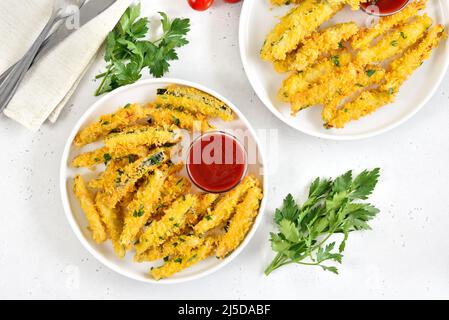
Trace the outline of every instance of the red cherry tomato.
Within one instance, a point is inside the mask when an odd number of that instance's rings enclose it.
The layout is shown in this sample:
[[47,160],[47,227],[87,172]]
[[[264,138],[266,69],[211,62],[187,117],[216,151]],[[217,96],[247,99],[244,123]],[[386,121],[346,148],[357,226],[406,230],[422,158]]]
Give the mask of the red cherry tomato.
[[240,0],[224,0],[225,2],[230,3],[236,3],[242,1]]
[[213,4],[214,0],[188,0],[189,5],[195,10],[200,11],[204,11],[206,10]]

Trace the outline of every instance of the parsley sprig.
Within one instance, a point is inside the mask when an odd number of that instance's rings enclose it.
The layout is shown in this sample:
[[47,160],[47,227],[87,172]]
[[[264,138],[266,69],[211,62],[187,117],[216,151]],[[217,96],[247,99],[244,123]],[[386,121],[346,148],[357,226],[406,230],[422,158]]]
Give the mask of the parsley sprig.
[[[272,262],[265,271],[266,275],[285,265],[293,263],[304,265],[320,267],[324,270],[338,274],[338,269],[327,262],[341,263],[349,233],[354,231],[371,229],[367,223],[376,216],[379,210],[370,204],[358,202],[362,200],[367,200],[377,184],[379,177],[380,169],[377,168],[371,171],[366,170],[353,179],[352,171],[347,172],[334,180],[317,178],[310,187],[308,200],[300,207],[290,194],[285,198],[282,209],[277,209],[275,213],[275,221],[279,228],[279,234],[271,233],[271,240],[272,250],[278,253]],[[335,242],[328,243],[330,238],[335,234],[343,234],[343,239],[337,248]]]
[[107,70],[96,76],[96,79],[103,79],[95,94],[97,96],[113,90],[119,87],[133,83],[139,80],[143,69],[148,67],[150,74],[157,78],[162,77],[169,69],[170,65],[169,61],[177,60],[178,56],[175,49],[188,44],[188,40],[185,37],[190,30],[190,19],[184,19],[176,18],[171,21],[165,13],[160,12],[163,33],[161,37],[155,41],[150,41],[146,39],[149,28],[149,21],[147,17],[139,18],[141,13],[141,8],[140,3],[128,8],[121,18],[114,30],[109,33],[106,42],[106,48],[104,58],[107,63]]

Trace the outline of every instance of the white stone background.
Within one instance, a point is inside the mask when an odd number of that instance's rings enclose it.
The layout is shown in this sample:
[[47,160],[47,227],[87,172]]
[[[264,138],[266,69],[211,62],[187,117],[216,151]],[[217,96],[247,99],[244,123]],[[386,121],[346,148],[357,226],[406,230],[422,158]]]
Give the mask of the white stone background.
[[[58,170],[64,144],[72,127],[85,110],[98,99],[92,96],[96,85],[91,79],[103,66],[101,57],[91,68],[56,125],[46,125],[35,135],[2,116],[0,120],[0,205],[0,298],[73,298],[176,299],[267,299],[426,298],[449,298],[449,204],[448,189],[449,139],[448,76],[427,106],[408,122],[395,130],[371,139],[352,142],[336,142],[317,139],[295,131],[275,118],[259,101],[248,82],[241,63],[238,48],[238,26],[241,4],[229,5],[218,0],[211,10],[201,13],[191,10],[185,0],[144,1],[144,12],[151,16],[157,11],[166,11],[171,16],[189,17],[192,21],[191,44],[180,50],[180,61],[173,63],[169,76],[198,82],[218,91],[235,103],[250,120],[256,129],[279,129],[279,153],[269,155],[278,158],[280,169],[271,177],[269,200],[262,225],[245,251],[230,264],[213,275],[190,283],[167,286],[143,284],[116,274],[100,264],[85,250],[72,232],[64,216],[58,189]],[[382,178],[371,200],[382,211],[372,224],[373,231],[351,234],[339,276],[316,269],[291,265],[265,278],[262,271],[273,256],[268,242],[269,232],[274,230],[272,215],[288,192],[303,201],[308,184],[317,176],[335,176],[349,169],[360,170],[378,166],[382,167]]]

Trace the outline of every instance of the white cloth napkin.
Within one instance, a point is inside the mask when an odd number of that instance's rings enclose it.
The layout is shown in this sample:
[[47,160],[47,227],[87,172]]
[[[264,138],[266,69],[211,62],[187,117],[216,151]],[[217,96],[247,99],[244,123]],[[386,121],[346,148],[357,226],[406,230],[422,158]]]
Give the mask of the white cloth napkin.
[[[5,115],[33,131],[37,131],[47,118],[53,122],[58,118],[59,114],[75,90],[81,79],[96,56],[109,31],[113,29],[123,13],[134,0],[118,0],[111,7],[73,33],[33,66],[29,71],[16,94],[4,111]],[[2,48],[0,52],[0,74],[4,71],[24,54],[35,40],[49,18],[54,0],[0,0],[0,39],[2,39]]]

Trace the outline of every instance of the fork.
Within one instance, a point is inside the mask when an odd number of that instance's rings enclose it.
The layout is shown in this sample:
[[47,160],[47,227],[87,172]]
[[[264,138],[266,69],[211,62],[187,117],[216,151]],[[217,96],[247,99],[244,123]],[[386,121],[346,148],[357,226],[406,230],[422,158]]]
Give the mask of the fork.
[[24,56],[18,61],[9,74],[1,77],[2,82],[0,85],[0,112],[8,105],[38,53],[39,49],[56,23],[63,19],[67,18],[73,15],[74,13],[72,9],[75,7],[79,9],[86,0],[55,0],[50,18],[36,40]]

